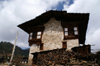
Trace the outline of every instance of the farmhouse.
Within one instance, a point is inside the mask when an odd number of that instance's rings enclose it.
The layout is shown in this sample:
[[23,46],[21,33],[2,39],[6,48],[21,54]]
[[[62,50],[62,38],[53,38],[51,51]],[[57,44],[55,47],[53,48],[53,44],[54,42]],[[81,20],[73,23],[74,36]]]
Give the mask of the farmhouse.
[[[49,51],[49,52],[55,50],[59,49],[63,50],[61,49],[67,49],[65,50],[71,51],[73,47],[73,49],[74,51],[79,52],[82,54],[85,54],[90,53],[90,46],[88,45],[83,44],[85,43],[85,39],[86,33],[88,22],[89,17],[89,13],[68,13],[65,11],[55,11],[51,10],[49,11],[48,11],[40,15],[33,19],[19,25],[17,26],[29,34],[29,40],[28,40],[30,48],[29,59],[28,63],[31,64],[32,64],[32,58],[33,60],[35,56],[36,58],[36,54],[34,53],[39,53]],[[80,47],[80,44],[84,46],[82,47]],[[78,48],[78,50],[76,49],[74,48]],[[32,54],[33,52],[33,56]]]

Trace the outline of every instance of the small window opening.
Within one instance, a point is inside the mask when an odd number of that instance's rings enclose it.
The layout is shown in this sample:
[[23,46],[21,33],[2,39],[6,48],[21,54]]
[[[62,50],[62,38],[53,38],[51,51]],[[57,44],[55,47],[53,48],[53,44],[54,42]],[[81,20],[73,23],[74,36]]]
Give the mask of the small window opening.
[[77,30],[77,27],[74,27],[74,30]]
[[40,44],[40,50],[43,50],[43,44]]
[[74,27],[74,35],[78,35],[78,28],[76,27]]
[[68,36],[68,32],[65,32],[65,36]]
[[63,43],[62,47],[66,49],[67,48],[67,44],[66,43],[68,42],[63,42]]
[[78,31],[74,31],[74,34],[77,35],[78,35]]
[[37,35],[41,35],[41,32],[38,32]]
[[65,36],[68,36],[68,28],[64,28],[64,32]]
[[37,32],[34,32],[33,35],[33,39],[36,39],[37,37]]
[[40,39],[41,37],[41,32],[37,32],[37,39]]
[[31,32],[30,35],[31,36],[34,34]]
[[63,29],[66,31],[68,31],[68,28]]
[[30,36],[29,40],[30,39],[31,41],[33,33],[31,31]]
[[32,39],[31,35],[30,37],[30,41]]
[[40,39],[41,37],[42,36],[37,36],[37,39]]

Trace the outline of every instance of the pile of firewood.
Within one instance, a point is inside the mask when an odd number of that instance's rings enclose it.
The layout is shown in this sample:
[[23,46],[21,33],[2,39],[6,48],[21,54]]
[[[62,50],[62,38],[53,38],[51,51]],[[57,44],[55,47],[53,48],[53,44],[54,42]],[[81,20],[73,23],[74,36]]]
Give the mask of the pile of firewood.
[[[51,51],[47,52],[39,53],[37,55],[37,59],[35,59],[36,62],[37,60],[36,65],[55,65],[59,64],[62,65],[70,63],[72,58],[73,58],[77,57],[76,53],[68,51],[67,51],[64,49],[59,49]],[[78,59],[73,59],[76,60]],[[33,60],[33,62],[34,62],[34,61]]]
[[57,50],[46,51],[37,53],[36,57],[37,56],[38,57],[33,58],[33,64],[38,65],[49,65],[53,66],[57,65],[55,66],[63,65],[67,66],[70,65],[88,65],[86,66],[91,65],[92,65],[92,63],[88,63],[87,61],[82,60],[82,58],[83,56],[79,54],[72,51],[68,51],[64,49],[55,49]]

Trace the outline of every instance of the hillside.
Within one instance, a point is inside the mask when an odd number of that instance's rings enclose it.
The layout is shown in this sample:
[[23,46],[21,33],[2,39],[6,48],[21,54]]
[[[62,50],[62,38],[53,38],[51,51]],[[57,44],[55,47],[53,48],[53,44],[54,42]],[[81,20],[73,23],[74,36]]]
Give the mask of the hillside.
[[[9,42],[0,42],[0,53],[1,55],[5,54],[8,55],[12,53],[13,46],[14,45]],[[28,57],[29,49],[22,50],[20,47],[16,46],[15,52],[14,55],[17,56],[24,56]]]

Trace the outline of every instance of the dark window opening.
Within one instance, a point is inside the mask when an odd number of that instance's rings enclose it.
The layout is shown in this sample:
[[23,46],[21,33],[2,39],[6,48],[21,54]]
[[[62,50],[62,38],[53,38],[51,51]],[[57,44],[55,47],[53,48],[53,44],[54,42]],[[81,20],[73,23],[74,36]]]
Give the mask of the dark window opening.
[[34,32],[33,35],[33,39],[36,39],[37,33],[38,32]]
[[63,42],[63,46],[62,47],[66,49],[67,47],[67,42]]
[[38,63],[37,62],[37,54],[38,53],[34,54],[33,63],[34,64]]
[[68,34],[71,36],[74,35],[73,32],[73,28],[71,27],[70,26]]
[[40,44],[40,50],[43,50],[43,44]]

